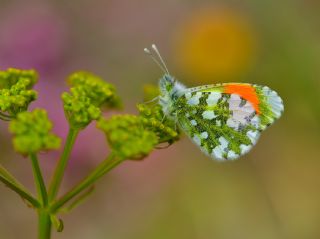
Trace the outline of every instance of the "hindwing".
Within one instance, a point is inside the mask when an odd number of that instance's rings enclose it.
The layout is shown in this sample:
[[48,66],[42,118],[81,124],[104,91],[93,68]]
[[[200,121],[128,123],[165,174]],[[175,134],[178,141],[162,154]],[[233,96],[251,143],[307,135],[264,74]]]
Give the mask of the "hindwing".
[[284,109],[282,100],[276,92],[265,86],[235,83],[202,86],[188,89],[176,100],[175,104],[177,121],[180,126],[185,132],[201,149],[206,154],[218,160],[223,160],[236,159],[249,151],[256,143],[262,131],[280,117]]

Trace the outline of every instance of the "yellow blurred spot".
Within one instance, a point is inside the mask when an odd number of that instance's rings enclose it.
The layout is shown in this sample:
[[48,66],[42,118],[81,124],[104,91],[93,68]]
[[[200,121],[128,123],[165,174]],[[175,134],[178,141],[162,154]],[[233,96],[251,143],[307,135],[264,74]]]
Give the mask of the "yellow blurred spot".
[[208,9],[198,12],[185,22],[179,31],[176,39],[175,54],[178,65],[187,77],[192,78],[196,81],[208,82],[217,81],[230,80],[235,78],[247,71],[252,63],[255,50],[255,41],[254,34],[249,23],[240,15],[230,10],[221,9]]
[[159,89],[160,88],[156,85],[148,84],[146,84],[143,89],[144,95],[144,101],[147,102],[145,101],[150,101],[152,100],[160,94]]

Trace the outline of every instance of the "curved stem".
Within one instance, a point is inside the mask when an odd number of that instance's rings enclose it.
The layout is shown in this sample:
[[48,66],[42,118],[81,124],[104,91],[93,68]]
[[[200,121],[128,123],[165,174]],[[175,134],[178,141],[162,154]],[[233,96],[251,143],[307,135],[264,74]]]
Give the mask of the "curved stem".
[[112,169],[119,164],[125,160],[116,157],[112,155],[111,155],[105,160],[91,173],[77,185],[63,196],[51,206],[50,211],[55,212],[58,210],[68,202],[83,191],[92,185],[100,178]]
[[48,204],[48,197],[46,188],[42,174],[40,168],[38,160],[36,155],[35,154],[31,154],[30,156],[32,163],[33,172],[37,189],[39,197],[40,198],[43,205],[43,206],[47,206]]
[[14,118],[13,117],[9,115],[5,114],[1,112],[0,111],[0,116],[10,119]]
[[1,176],[15,183],[16,185],[17,183],[19,187],[23,188],[22,184],[18,182],[18,180],[1,165],[0,166],[0,176]]
[[84,203],[87,198],[94,192],[94,185],[93,185],[86,191],[85,191],[81,194],[79,194],[76,198],[75,196],[73,202],[69,205],[63,208],[58,211],[61,212],[65,213],[69,212],[73,209],[80,205],[80,204]]
[[5,117],[0,115],[0,120],[6,121],[10,121],[11,119]]
[[8,187],[17,193],[24,199],[30,203],[33,207],[38,208],[40,207],[40,202],[35,198],[34,198],[32,194],[27,191],[22,184],[15,179],[9,172],[0,165],[0,181],[2,182]]
[[75,142],[77,136],[80,130],[76,129],[70,128],[68,134],[64,148],[63,152],[59,161],[56,167],[49,190],[49,201],[53,201],[57,194],[63,178],[64,173],[72,148]]

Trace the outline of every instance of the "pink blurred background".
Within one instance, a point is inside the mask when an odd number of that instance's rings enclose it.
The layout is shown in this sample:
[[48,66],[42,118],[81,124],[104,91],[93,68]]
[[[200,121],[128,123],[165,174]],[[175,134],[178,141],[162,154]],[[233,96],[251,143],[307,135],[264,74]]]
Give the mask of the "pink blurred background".
[[[262,135],[260,141],[250,154],[235,162],[217,163],[203,155],[186,137],[168,149],[155,151],[150,157],[138,162],[125,162],[97,183],[96,191],[90,199],[70,214],[64,215],[65,229],[63,233],[54,233],[53,238],[133,239],[137,238],[170,239],[182,238],[189,239],[256,239],[301,238],[316,239],[320,237],[320,162],[319,158],[320,114],[319,92],[320,88],[320,3],[312,0],[208,1],[202,0],[196,1],[168,0],[158,1],[102,0],[36,1],[0,0],[0,69],[4,71],[7,67],[34,68],[40,73],[40,80],[36,88],[40,91],[39,99],[32,107],[45,107],[55,124],[54,132],[65,139],[67,124],[64,118],[60,96],[67,89],[65,78],[75,70],[87,70],[99,75],[116,86],[125,104],[124,113],[136,113],[135,104],[142,101],[144,84],[156,84],[162,73],[143,52],[143,48],[156,42],[172,74],[185,84],[191,86],[224,82],[246,82],[267,85],[277,91],[284,98],[285,112],[282,118]],[[92,124],[78,138],[64,181],[65,191],[81,179],[99,162],[107,155],[108,149],[103,135]],[[36,215],[22,203],[20,198],[1,185],[0,190],[0,239],[36,238]],[[33,188],[31,168],[27,159],[14,155],[6,123],[0,121],[0,162],[29,187]],[[59,152],[40,155],[41,163],[49,180]]]

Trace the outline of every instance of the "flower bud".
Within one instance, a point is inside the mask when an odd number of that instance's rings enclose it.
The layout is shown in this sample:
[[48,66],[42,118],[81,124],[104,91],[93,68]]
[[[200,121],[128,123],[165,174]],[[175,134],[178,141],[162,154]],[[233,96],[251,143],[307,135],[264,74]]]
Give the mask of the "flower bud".
[[2,116],[6,116],[9,118],[14,118],[18,112],[26,111],[29,105],[32,101],[36,100],[37,96],[37,92],[31,89],[37,81],[38,77],[37,73],[33,70],[21,70],[10,68],[6,71],[0,71],[0,112]]
[[16,119],[12,120],[9,127],[10,131],[15,135],[13,142],[15,150],[24,155],[36,153],[46,150],[57,149],[60,147],[60,138],[55,135],[51,132],[53,126],[51,122],[48,118],[46,110],[41,109],[36,109],[31,112],[22,112],[17,115]]

